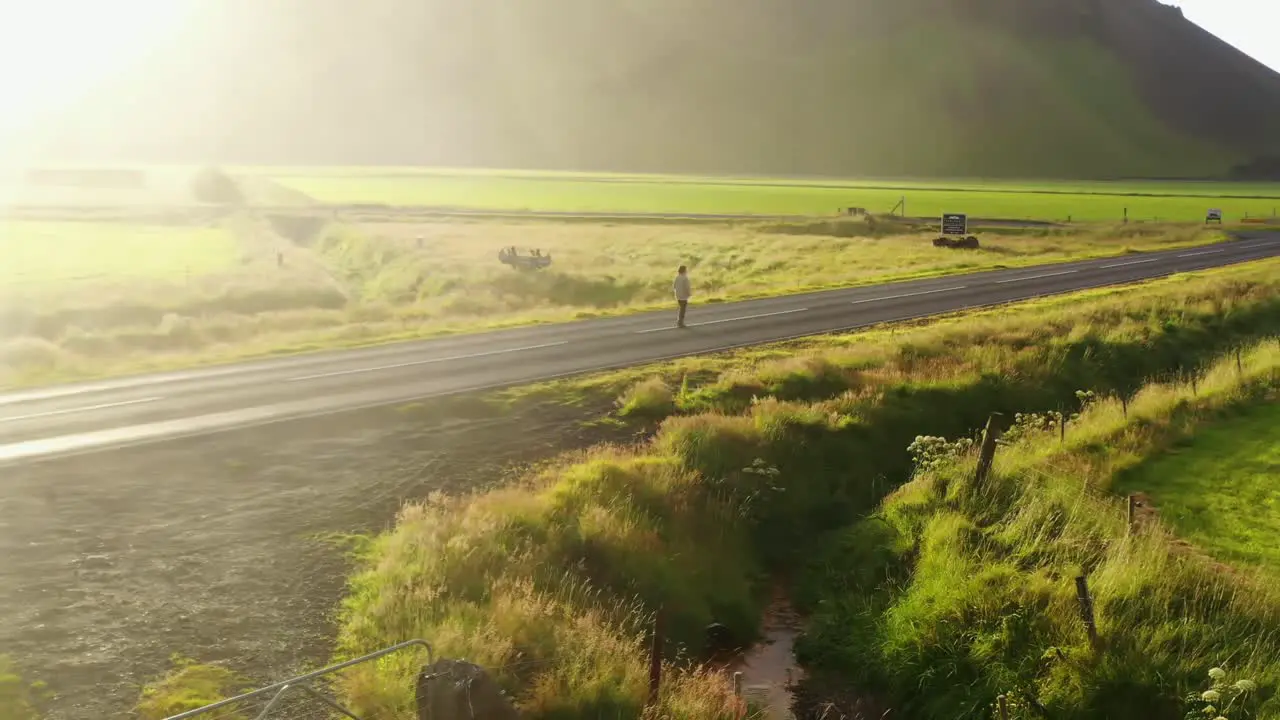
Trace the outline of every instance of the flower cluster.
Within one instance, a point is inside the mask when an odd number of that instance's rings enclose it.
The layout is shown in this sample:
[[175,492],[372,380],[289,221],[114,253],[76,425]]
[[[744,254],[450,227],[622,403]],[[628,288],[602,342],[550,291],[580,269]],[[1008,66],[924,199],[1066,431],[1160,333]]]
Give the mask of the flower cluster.
[[1257,684],[1249,679],[1241,679],[1231,682],[1226,671],[1221,668],[1216,667],[1207,672],[1212,686],[1203,692],[1189,694],[1186,699],[1188,710],[1185,716],[1185,720],[1229,720],[1233,718],[1253,717],[1247,706],[1257,690]]
[[[1056,431],[1060,426],[1063,420],[1063,414],[1055,411],[1044,413],[1016,413],[1011,427],[1004,432],[1001,438],[1004,443],[1011,444],[1036,434]],[[1078,417],[1074,414],[1070,419]]]
[[908,449],[912,457],[916,472],[923,472],[933,469],[954,458],[969,452],[974,446],[974,440],[965,437],[951,442],[944,437],[930,436],[917,436]]

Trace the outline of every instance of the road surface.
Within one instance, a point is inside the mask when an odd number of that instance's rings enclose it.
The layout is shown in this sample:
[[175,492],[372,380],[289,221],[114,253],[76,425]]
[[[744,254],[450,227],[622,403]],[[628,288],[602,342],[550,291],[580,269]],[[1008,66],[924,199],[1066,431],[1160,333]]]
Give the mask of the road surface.
[[535,381],[823,333],[1227,265],[1280,255],[1280,234],[1256,233],[1217,245],[1059,264],[993,271],[739,302],[691,306],[688,329],[674,329],[672,311],[489,332],[371,348],[274,359],[219,367],[44,388],[0,395],[0,464],[248,426],[443,395]]

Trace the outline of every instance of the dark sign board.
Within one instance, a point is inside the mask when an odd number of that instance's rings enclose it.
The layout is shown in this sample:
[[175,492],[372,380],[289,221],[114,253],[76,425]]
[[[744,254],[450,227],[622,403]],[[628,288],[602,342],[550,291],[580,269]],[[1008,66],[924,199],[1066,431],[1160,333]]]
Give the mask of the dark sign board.
[[963,214],[948,213],[943,215],[942,220],[942,233],[945,235],[964,235],[968,233],[967,220],[967,215]]

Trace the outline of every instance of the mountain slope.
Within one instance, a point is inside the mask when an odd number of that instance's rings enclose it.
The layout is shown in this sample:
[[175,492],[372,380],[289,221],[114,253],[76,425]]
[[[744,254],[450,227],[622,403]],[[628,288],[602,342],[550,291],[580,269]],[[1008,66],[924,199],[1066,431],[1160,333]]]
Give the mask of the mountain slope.
[[127,112],[105,113],[110,94],[88,100],[73,119],[46,128],[48,157],[301,164],[416,164],[705,173],[1098,177],[1214,175],[1280,147],[1280,77],[1153,0],[423,0],[208,0],[195,22],[201,40],[175,47],[160,76],[130,87]]

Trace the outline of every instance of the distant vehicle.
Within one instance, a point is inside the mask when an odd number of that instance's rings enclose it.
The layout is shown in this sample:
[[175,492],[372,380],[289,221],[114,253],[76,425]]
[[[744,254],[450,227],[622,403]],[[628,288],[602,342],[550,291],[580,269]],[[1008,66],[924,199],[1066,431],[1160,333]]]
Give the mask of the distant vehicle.
[[503,248],[498,255],[499,261],[516,269],[523,270],[539,270],[550,266],[553,258],[548,254],[543,254],[541,249],[523,249],[512,246]]

